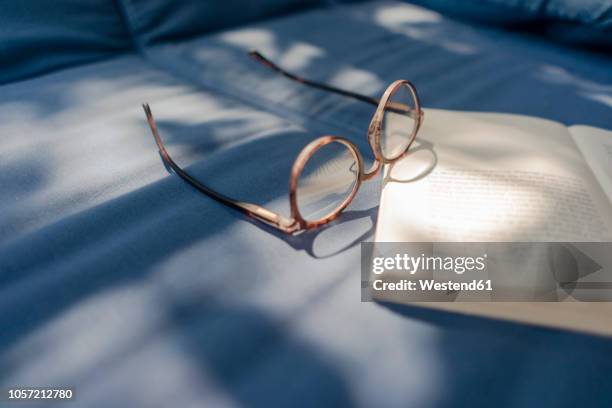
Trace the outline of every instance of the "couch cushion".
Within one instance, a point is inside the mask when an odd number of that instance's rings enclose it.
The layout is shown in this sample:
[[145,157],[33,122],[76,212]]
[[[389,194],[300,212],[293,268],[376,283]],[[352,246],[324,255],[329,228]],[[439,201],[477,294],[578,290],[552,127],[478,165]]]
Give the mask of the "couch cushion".
[[446,109],[504,112],[539,116],[569,124],[584,124],[612,128],[610,57],[562,46],[546,40],[491,27],[476,26],[446,18],[439,13],[411,4],[375,2],[329,10],[314,10],[277,20],[256,24],[177,44],[164,44],[149,49],[150,59],[195,83],[242,99],[298,120],[304,115],[325,122],[329,128],[342,126],[365,132],[373,107],[346,98],[312,89],[288,80],[250,59],[246,53],[256,47],[282,66],[308,78],[325,81],[378,97],[388,84],[399,78],[409,79],[415,83],[425,106]]
[[612,9],[612,1],[606,0],[517,0],[410,0],[410,2],[418,4],[445,12],[466,17],[472,17],[486,21],[503,22],[521,22],[543,18],[563,20],[591,26],[602,29],[608,29],[612,27],[611,13]]
[[326,0],[275,0],[251,1],[236,0],[214,1],[183,1],[161,0],[120,0],[124,6],[134,33],[138,38],[139,42],[144,45],[166,41],[173,41],[235,25],[323,3]]
[[40,74],[59,68],[100,59],[129,48],[131,43],[124,23],[115,2],[103,0],[60,0],[51,2],[43,0],[0,1],[0,58],[1,62],[0,77],[0,84]]
[[497,24],[513,25],[533,22],[538,24],[533,27],[561,40],[579,45],[606,47],[612,47],[612,1],[608,0],[492,0],[410,0],[410,2],[428,7],[456,17]]
[[[295,126],[280,117],[257,111],[217,95],[203,93],[196,87],[155,68],[139,57],[127,55],[106,61],[68,69],[32,79],[0,86],[0,180],[4,193],[0,206],[0,244],[46,226],[77,212],[86,210],[136,189],[167,175],[147,125],[141,103],[149,102],[167,142],[179,163],[186,165],[207,156],[207,166],[218,169],[216,156],[224,147],[253,138],[273,136],[279,131],[295,130]],[[210,177],[213,186],[221,185],[221,189],[242,199],[258,199],[245,184],[237,180],[235,188],[224,184],[225,176]],[[280,195],[287,193],[288,174],[275,180]],[[279,200],[280,211],[288,209],[287,201]],[[310,137],[303,129],[300,138]],[[292,151],[289,155],[295,157],[299,151]]]
[[[426,106],[518,112],[611,127],[609,61],[503,33],[457,24],[427,10],[397,3],[376,3],[324,12],[312,12],[232,30],[182,44],[147,50],[148,61],[130,55],[0,87],[0,335],[0,386],[7,388],[20,384],[71,384],[82,407],[227,406],[380,406],[495,406],[500,396],[511,399],[510,407],[526,406],[537,395],[542,406],[611,406],[612,391],[608,384],[612,343],[607,339],[427,311],[360,302],[360,241],[372,236],[380,183],[364,182],[352,206],[328,228],[289,238],[254,223],[201,194],[163,167],[139,104],[149,100],[173,156],[199,178],[237,199],[254,200],[280,210],[287,205],[287,168],[302,145],[323,132],[344,134],[368,149],[361,124],[373,113],[371,107],[304,88],[251,63],[244,51],[255,45],[285,66],[303,74],[376,95],[394,78],[414,78]],[[151,67],[163,64],[171,74]]]
[[[351,398],[339,371],[343,358],[320,355],[325,338],[309,340],[289,327],[326,317],[325,309],[311,310],[311,304],[341,283],[359,304],[358,281],[353,265],[360,247],[351,242],[371,234],[380,184],[368,182],[348,211],[354,216],[330,229],[289,241],[198,192],[164,167],[139,103],[150,102],[163,137],[175,159],[197,177],[225,194],[287,212],[288,174],[297,152],[324,129],[307,130],[285,119],[182,81],[134,56],[123,56],[101,63],[95,63],[0,87],[0,312],[0,384],[69,384],[75,387],[81,405],[91,407],[123,406],[144,407],[172,405],[187,406],[224,406],[235,400],[266,406],[297,401],[306,406],[349,405]],[[374,322],[389,321],[388,313],[372,303],[362,308]],[[378,348],[377,344],[356,342],[353,347]],[[356,305],[348,301],[343,307],[346,313]],[[231,383],[234,392],[225,388],[219,381]],[[316,260],[313,252],[328,259]],[[350,250],[334,253],[348,245]]]
[[410,0],[409,2],[423,6],[443,13],[455,17],[469,19],[488,23],[509,25],[530,22],[536,20],[537,5],[531,1],[531,3],[520,0],[445,0]]

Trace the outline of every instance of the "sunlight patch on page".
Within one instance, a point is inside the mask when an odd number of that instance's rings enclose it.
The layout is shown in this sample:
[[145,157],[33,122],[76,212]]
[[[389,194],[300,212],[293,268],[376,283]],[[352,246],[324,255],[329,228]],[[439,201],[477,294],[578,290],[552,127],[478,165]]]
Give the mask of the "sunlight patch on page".
[[596,241],[602,238],[606,232],[601,220],[586,191],[578,179],[527,171],[470,171],[455,169],[434,172],[427,180],[429,218],[431,222],[429,228],[434,239],[487,241],[491,240],[510,241],[537,240],[562,240],[574,236]]
[[566,128],[560,124],[547,120],[511,115],[427,110],[425,122],[413,151],[400,162],[385,168],[385,177],[376,236],[376,241],[607,241],[612,235],[612,212],[601,186],[597,182]]

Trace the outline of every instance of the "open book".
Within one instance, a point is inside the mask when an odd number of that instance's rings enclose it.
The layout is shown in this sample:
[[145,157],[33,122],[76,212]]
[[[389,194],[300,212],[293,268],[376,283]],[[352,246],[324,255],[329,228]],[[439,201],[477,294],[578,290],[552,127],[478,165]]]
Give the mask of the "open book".
[[[532,117],[504,114],[427,110],[424,123],[410,154],[395,164],[386,166],[375,238],[375,242],[594,242],[612,242],[612,132],[587,126],[566,126],[553,121]],[[418,303],[425,307],[435,307],[457,312],[581,330],[612,335],[612,303],[565,302],[561,303],[457,303]],[[383,300],[403,302],[402,298]],[[390,295],[374,295],[374,299]]]

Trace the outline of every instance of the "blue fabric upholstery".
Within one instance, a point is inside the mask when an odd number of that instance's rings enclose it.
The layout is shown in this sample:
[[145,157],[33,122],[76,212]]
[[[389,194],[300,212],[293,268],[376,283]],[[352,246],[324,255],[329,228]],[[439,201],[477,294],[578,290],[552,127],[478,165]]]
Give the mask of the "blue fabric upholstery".
[[58,68],[101,59],[129,48],[131,43],[126,27],[115,2],[107,0],[9,0],[0,2],[0,84],[44,73]]
[[[54,1],[51,6],[43,0],[0,1],[0,57],[2,61],[0,72],[0,84],[48,72],[55,69],[101,59],[131,49],[134,45],[142,47],[167,41],[175,41],[267,17],[276,16],[308,7],[327,4],[350,2],[352,0],[269,0],[253,2],[240,0],[208,1],[136,0],[62,0]],[[456,16],[503,24],[523,23],[543,18],[553,18],[568,23],[579,23],[583,26],[552,25],[548,31],[557,37],[578,44],[595,44],[612,45],[612,0],[601,1],[553,0],[414,0],[412,1]]]
[[142,45],[158,43],[165,41],[173,41],[243,23],[281,14],[298,9],[323,3],[325,0],[272,0],[250,1],[239,0],[205,1],[142,0],[120,0],[124,6],[133,31]]
[[365,182],[346,212],[327,228],[290,237],[274,232],[200,194],[163,166],[139,103],[149,101],[173,157],[200,179],[230,196],[259,203],[286,214],[288,170],[299,149],[320,134],[344,135],[368,152],[365,129],[373,107],[293,83],[249,60],[245,51],[254,46],[296,73],[376,96],[394,79],[409,78],[416,84],[425,107],[519,113],[612,129],[612,59],[506,31],[458,22],[426,9],[400,2],[374,2],[322,10],[316,9],[196,37],[186,41],[149,46],[143,51],[0,86],[0,390],[21,385],[74,385],[77,405],[94,408],[279,406],[444,407],[612,407],[612,339],[402,306],[360,302],[360,241],[373,238],[381,180]]
[[457,15],[478,18],[483,20],[503,22],[522,22],[537,19],[550,18],[573,22],[590,26],[601,29],[609,29],[612,25],[612,0],[606,0],[411,0],[411,2]]
[[536,20],[537,7],[534,7],[536,2],[527,2],[520,0],[409,0],[409,2],[423,6],[446,14],[455,17],[473,20],[488,23],[509,25],[530,22]]
[[607,47],[612,47],[612,0],[408,0],[411,2],[431,8],[453,16],[488,23],[510,25],[529,23],[537,23],[536,29],[547,33],[557,39],[576,45]]
[[59,0],[51,2],[43,0],[0,1],[0,84],[34,76],[60,68],[101,59],[129,50],[135,45],[141,46],[164,41],[172,41],[271,16],[278,15],[310,6],[323,4],[330,0],[278,0],[252,1],[236,0],[214,1],[130,0]]
[[457,23],[431,11],[406,4],[388,2],[310,11],[195,38],[190,41],[151,47],[142,56],[130,55],[0,87],[0,213],[0,389],[21,384],[69,384],[75,386],[79,405],[90,407],[223,406],[378,406],[465,407],[496,406],[503,399],[506,407],[543,406],[611,406],[612,343],[609,339],[405,307],[360,302],[359,241],[372,237],[381,185],[375,180],[364,184],[346,213],[328,228],[291,237],[278,234],[201,195],[162,165],[139,103],[149,101],[173,156],[196,176],[229,195],[287,212],[287,173],[299,148],[324,132],[345,136],[369,151],[363,134],[373,107],[291,83],[250,61],[245,51],[254,46],[298,73],[377,96],[394,78],[410,78],[417,84],[425,107],[502,111],[535,115],[564,121],[612,128],[610,59],[527,39],[511,33]]
[[612,30],[612,0],[539,0],[540,7],[543,11],[544,15],[556,19],[575,22],[603,30]]

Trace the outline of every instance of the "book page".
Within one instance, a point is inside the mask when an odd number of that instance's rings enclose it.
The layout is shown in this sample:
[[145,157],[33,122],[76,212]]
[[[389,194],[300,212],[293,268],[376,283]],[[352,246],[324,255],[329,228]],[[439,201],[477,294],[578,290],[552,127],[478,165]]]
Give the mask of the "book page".
[[[426,110],[423,125],[410,153],[395,165],[386,165],[375,237],[376,242],[482,241],[486,242],[537,241],[585,242],[590,241],[610,241],[612,236],[612,205],[566,127],[553,121],[517,115]],[[511,302],[482,303],[454,302],[440,303],[417,303],[421,307],[442,309],[450,312],[482,316],[601,334],[612,335],[612,303],[578,302],[549,303]],[[402,296],[373,293],[373,299],[404,303]]]
[[569,131],[601,186],[612,204],[612,131],[586,126],[571,126]]
[[612,238],[612,205],[581,154],[566,127],[553,121],[517,115],[426,110],[424,123],[410,153],[398,163],[386,166],[376,236],[377,241],[608,241]]

